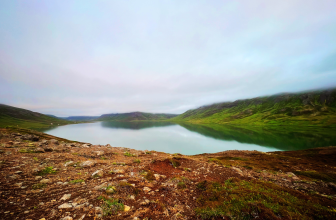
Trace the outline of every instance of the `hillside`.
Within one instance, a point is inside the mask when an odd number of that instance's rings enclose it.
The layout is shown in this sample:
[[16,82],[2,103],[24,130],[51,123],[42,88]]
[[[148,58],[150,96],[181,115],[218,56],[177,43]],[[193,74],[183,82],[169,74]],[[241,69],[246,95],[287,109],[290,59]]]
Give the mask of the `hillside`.
[[265,97],[259,97],[251,99],[239,100],[232,102],[224,102],[201,107],[196,109],[190,110],[172,119],[175,121],[183,121],[195,123],[204,123],[244,125],[285,125],[308,126],[325,126],[336,127],[336,89],[308,92],[293,94],[282,94]]
[[100,116],[97,120],[104,121],[133,121],[152,120],[166,120],[178,116],[174,114],[156,114],[150,113],[136,112],[132,112],[130,113],[122,113],[108,114],[104,114]]
[[13,126],[17,126],[24,128],[42,128],[49,127],[53,125],[61,125],[68,124],[71,123],[65,120],[50,116],[31,111],[24,109],[14,107],[2,104],[0,104],[0,127]]

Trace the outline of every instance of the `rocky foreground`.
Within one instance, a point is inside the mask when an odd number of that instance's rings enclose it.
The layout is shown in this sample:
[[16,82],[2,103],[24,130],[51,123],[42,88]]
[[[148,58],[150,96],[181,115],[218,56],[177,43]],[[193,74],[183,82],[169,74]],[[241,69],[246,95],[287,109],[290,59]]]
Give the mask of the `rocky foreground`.
[[74,142],[30,130],[12,129],[0,129],[0,219],[48,220],[52,219],[75,220],[92,219],[259,219],[336,219],[336,147],[319,148],[301,151],[264,153],[256,151],[228,151],[212,154],[189,156],[151,151],[140,151],[131,149]]

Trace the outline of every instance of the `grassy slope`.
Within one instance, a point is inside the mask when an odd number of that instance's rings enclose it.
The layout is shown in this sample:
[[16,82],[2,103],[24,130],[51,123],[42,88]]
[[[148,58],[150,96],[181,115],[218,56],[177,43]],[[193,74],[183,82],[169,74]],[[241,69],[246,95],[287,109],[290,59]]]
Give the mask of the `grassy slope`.
[[54,125],[63,125],[71,123],[65,120],[64,120],[49,116],[38,113],[23,109],[10,106],[6,105],[0,104],[0,127],[13,126],[17,126],[24,128],[36,128],[34,129],[50,127],[52,122],[53,124]]
[[185,121],[195,123],[205,123],[243,125],[284,125],[307,126],[321,126],[336,127],[336,89],[331,90],[319,91],[296,94],[284,94],[265,97],[261,97],[244,100],[238,100],[234,102],[228,102],[215,104],[188,111],[172,119],[175,121]]
[[99,117],[97,120],[104,121],[130,121],[157,120],[166,120],[174,117],[177,115],[171,114],[156,114],[150,113],[136,112],[132,112],[130,113],[110,114],[105,114]]

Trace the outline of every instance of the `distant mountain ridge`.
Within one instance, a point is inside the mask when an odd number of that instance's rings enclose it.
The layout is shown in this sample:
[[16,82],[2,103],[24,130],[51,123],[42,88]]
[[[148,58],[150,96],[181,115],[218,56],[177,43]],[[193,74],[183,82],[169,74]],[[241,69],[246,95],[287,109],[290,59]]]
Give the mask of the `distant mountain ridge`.
[[177,114],[172,114],[156,113],[158,114],[153,113],[135,112],[131,112],[129,113],[121,113],[105,114],[101,115],[97,120],[102,121],[134,121],[153,120],[165,120],[170,119],[177,116]]
[[285,93],[271,96],[240,100],[232,102],[224,102],[200,107],[196,109],[189,110],[171,120],[205,124],[214,124],[259,125],[284,125],[321,126],[336,126],[336,89],[327,89],[329,90],[324,90],[296,93]]
[[39,113],[24,109],[6,105],[4,104],[0,104],[0,127],[13,126],[17,126],[29,128],[33,127],[36,128],[47,127],[53,125],[60,125],[69,124],[69,122],[65,120],[61,119],[58,118],[54,116],[50,116]]
[[100,117],[101,116],[71,116],[67,117],[63,117],[61,118],[67,120],[72,121],[92,121]]

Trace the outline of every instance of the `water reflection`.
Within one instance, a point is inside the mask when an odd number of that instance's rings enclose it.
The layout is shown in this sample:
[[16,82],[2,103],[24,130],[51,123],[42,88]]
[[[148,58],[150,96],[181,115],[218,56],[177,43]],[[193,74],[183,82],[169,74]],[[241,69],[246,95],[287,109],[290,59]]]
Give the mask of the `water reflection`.
[[336,133],[335,129],[325,128],[300,128],[278,127],[237,127],[221,125],[201,125],[185,123],[159,122],[150,121],[144,122],[127,122],[106,121],[102,122],[67,125],[45,130],[46,133],[68,139],[96,144],[110,144],[114,146],[126,147],[145,150],[145,149],[173,153],[192,154],[211,153],[228,150],[258,150],[263,151],[286,150],[299,150],[317,147],[336,146]]

